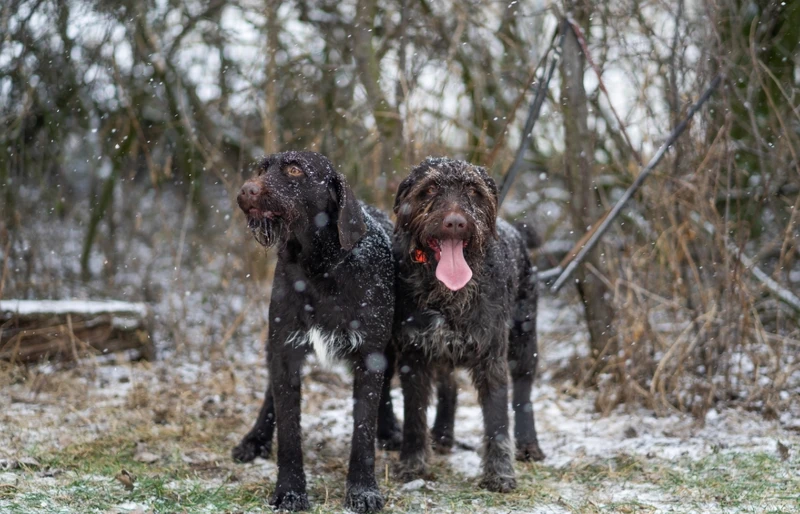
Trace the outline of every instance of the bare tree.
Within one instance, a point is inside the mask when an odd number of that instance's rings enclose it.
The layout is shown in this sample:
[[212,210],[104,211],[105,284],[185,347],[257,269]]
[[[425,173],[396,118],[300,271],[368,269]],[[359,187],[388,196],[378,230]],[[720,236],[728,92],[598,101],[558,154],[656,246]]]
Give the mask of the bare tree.
[[[598,221],[603,212],[599,199],[594,171],[594,137],[588,129],[588,100],[584,85],[584,71],[586,67],[586,60],[575,32],[567,24],[560,70],[562,79],[561,94],[561,105],[564,128],[564,172],[570,197],[569,211],[576,231],[580,233]],[[608,297],[609,291],[600,278],[590,271],[589,265],[596,270],[603,270],[605,266],[601,256],[601,249],[597,248],[587,256],[586,265],[576,270],[576,282],[583,306],[590,337],[592,357],[599,361],[615,354],[615,333],[614,314]],[[571,1],[565,6],[577,22],[585,27],[590,19],[591,9],[587,2]],[[601,365],[597,363],[592,367],[594,374],[600,370]]]

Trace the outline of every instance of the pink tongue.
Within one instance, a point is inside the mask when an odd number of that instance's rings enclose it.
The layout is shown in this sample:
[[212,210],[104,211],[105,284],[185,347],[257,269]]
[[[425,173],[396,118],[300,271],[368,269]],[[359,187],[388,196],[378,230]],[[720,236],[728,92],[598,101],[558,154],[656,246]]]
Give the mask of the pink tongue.
[[440,248],[440,259],[436,268],[436,277],[450,289],[454,291],[458,290],[465,286],[470,280],[473,274],[470,268],[466,262],[463,255],[463,241],[452,239],[450,240],[443,240],[439,242]]

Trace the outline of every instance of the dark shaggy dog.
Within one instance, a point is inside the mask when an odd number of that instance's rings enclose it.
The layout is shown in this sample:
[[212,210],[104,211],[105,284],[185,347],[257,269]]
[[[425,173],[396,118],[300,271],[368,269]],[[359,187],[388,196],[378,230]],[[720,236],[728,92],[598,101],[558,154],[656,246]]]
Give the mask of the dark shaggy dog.
[[400,354],[399,367],[405,401],[403,439],[400,460],[401,477],[407,480],[424,474],[428,449],[426,413],[434,373],[439,377],[439,407],[433,431],[438,448],[452,445],[455,408],[455,385],[451,372],[456,365],[469,369],[478,393],[484,420],[484,473],[481,486],[492,491],[506,492],[515,488],[508,411],[508,374],[513,377],[513,405],[515,416],[516,456],[518,460],[539,460],[543,458],[537,439],[530,397],[537,359],[536,326],[536,277],[526,250],[526,241],[517,229],[497,217],[497,187],[484,169],[462,161],[429,158],[414,169],[398,188],[394,210],[398,217],[392,246],[398,269],[395,337]]
[[374,475],[376,419],[387,360],[383,351],[390,340],[394,305],[394,273],[389,235],[392,226],[385,214],[358,203],[344,179],[324,156],[310,152],[287,152],[269,156],[260,163],[258,176],[246,182],[238,195],[238,204],[245,213],[256,240],[264,246],[278,245],[278,256],[269,311],[268,362],[270,383],[256,424],[233,451],[235,460],[247,462],[258,456],[268,457],[271,452],[273,430],[277,421],[278,441],[278,479],[270,504],[285,510],[304,510],[309,507],[301,448],[301,371],[306,354],[313,351],[323,364],[335,358],[350,362],[354,374],[352,443],[345,506],[357,512],[377,512],[384,506]]

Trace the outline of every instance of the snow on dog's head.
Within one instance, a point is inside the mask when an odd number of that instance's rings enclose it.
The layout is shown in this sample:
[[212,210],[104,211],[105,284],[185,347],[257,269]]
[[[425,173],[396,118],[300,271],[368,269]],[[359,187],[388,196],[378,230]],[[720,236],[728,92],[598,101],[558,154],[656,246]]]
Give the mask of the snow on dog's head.
[[321,229],[335,222],[342,248],[349,250],[367,232],[361,209],[343,175],[335,171],[330,161],[324,155],[307,151],[290,151],[266,156],[258,165],[258,175],[245,182],[237,196],[237,203],[247,217],[249,226],[258,242],[267,247],[272,246],[290,234],[308,232],[309,228]]
[[407,254],[414,262],[436,266],[435,277],[451,291],[461,290],[471,280],[474,268],[482,259],[487,241],[496,235],[497,203],[497,186],[484,168],[466,162],[444,158],[428,158],[413,169],[411,173],[399,186],[395,202],[394,211],[397,216],[396,231],[409,233]]

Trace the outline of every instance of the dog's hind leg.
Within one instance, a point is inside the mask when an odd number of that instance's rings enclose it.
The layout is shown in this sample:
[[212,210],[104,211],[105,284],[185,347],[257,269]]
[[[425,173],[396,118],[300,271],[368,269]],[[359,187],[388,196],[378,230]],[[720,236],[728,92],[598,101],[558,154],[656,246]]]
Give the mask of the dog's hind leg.
[[450,452],[454,443],[454,425],[457,400],[457,386],[452,365],[442,365],[437,370],[437,396],[438,396],[436,417],[432,430],[432,442],[434,451],[441,454],[446,454]]
[[427,357],[420,352],[403,352],[400,358],[399,367],[404,399],[404,409],[403,440],[397,473],[400,479],[406,482],[424,476],[426,472],[427,457],[429,450],[426,415],[430,397],[431,385],[431,369]]
[[275,410],[274,399],[271,388],[269,384],[266,390],[265,397],[256,422],[254,426],[250,431],[232,451],[233,459],[238,462],[250,462],[257,457],[270,458],[272,447],[272,441],[275,425]]
[[375,480],[375,456],[376,420],[380,398],[383,375],[379,370],[371,370],[363,360],[354,366],[353,413],[353,429],[350,460],[347,481],[347,490],[345,500],[345,508],[361,514],[379,512],[385,503]]
[[539,445],[535,425],[533,407],[531,400],[532,385],[535,377],[537,357],[536,333],[518,331],[515,325],[510,338],[509,361],[513,386],[513,394],[512,401],[515,417],[514,433],[516,442],[516,459],[520,461],[540,461],[546,458]]
[[[536,290],[534,284],[527,288],[523,287],[517,307],[512,328],[509,335],[509,353],[508,357],[513,385],[512,403],[515,416],[516,459],[520,461],[540,461],[546,458],[539,445],[535,427],[533,407],[531,400],[532,385],[535,378],[538,356],[536,325]],[[536,275],[531,274],[533,281]]]
[[402,442],[402,430],[394,413],[391,395],[391,382],[394,375],[396,363],[396,350],[394,347],[394,343],[390,343],[385,352],[386,364],[382,385],[380,403],[378,409],[377,436],[379,446],[386,450],[395,451],[400,450]]
[[473,381],[477,390],[483,414],[484,428],[484,438],[483,477],[480,484],[483,488],[496,492],[509,492],[516,488],[516,483],[511,454],[511,444],[509,432],[508,399],[508,367],[505,359],[494,356],[488,356],[481,359],[472,370]]

